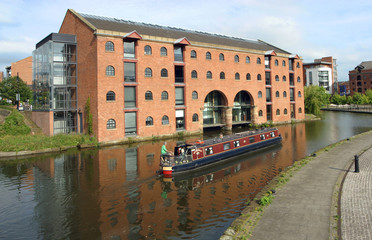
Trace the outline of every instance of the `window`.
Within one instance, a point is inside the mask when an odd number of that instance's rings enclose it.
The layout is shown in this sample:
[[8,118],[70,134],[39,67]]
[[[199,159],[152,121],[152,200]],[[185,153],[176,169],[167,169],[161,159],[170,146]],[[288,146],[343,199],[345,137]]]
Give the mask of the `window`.
[[124,87],[124,104],[125,108],[131,108],[136,107],[136,87]]
[[207,79],[212,79],[212,75],[211,71],[208,71],[206,75]]
[[175,90],[175,97],[176,105],[184,105],[184,88],[182,87],[176,87]]
[[105,46],[105,50],[111,52],[115,51],[114,50],[114,43],[110,41],[109,41],[107,42],[106,42]]
[[294,96],[294,89],[292,88],[290,88],[290,101],[295,101]]
[[125,135],[128,136],[132,135],[136,135],[136,129],[137,131],[136,122],[136,112],[126,112],[125,115]]
[[230,143],[226,143],[223,145],[224,149],[225,150],[231,149],[230,148]]
[[240,75],[241,74],[237,73],[235,75],[235,80],[240,80]]
[[262,117],[263,115],[263,111],[261,110],[259,110],[259,116]]
[[152,53],[152,48],[148,45],[146,45],[144,49],[145,56],[146,55],[151,55]]
[[106,76],[115,76],[115,70],[113,66],[107,66],[106,69]]
[[297,62],[296,67],[299,68],[300,68],[300,64],[301,63]]
[[279,81],[279,76],[277,74],[275,77],[275,81]]
[[162,118],[162,125],[169,125],[169,120],[168,116],[164,115]]
[[286,63],[284,59],[282,62],[282,66],[285,67],[286,65]]
[[160,51],[160,55],[163,56],[167,56],[167,48],[163,47],[161,47]]
[[271,88],[266,88],[266,102],[271,102],[272,101],[271,98]]
[[279,65],[277,58],[274,63],[276,67],[277,66]]
[[276,97],[280,97],[280,95],[279,91],[276,91],[276,95],[275,93]]
[[207,60],[211,60],[211,53],[210,52],[206,52],[206,58]]
[[153,118],[149,116],[146,118],[146,126],[153,126]]
[[197,58],[197,54],[195,50],[192,50],[190,53],[190,57],[193,58]]
[[287,94],[285,90],[283,93],[283,96],[284,98],[287,97]]
[[267,85],[271,85],[271,72],[265,72],[265,84]]
[[246,63],[250,63],[250,57],[248,55],[246,58]]
[[185,110],[183,110],[179,109],[181,110],[176,110],[176,130],[181,130],[185,129],[185,119],[184,115]]
[[161,71],[161,77],[168,77],[168,73],[167,69],[163,68]]
[[262,92],[260,90],[258,93],[258,98],[262,98]]
[[106,128],[109,129],[115,129],[116,127],[116,123],[114,119],[110,119],[107,121]]
[[270,69],[270,62],[271,56],[265,56],[264,58],[265,68]]
[[262,74],[258,74],[257,76],[257,80],[260,81],[262,80],[261,75]]
[[174,46],[174,55],[175,61],[179,62],[183,62],[183,50],[182,46]]
[[161,94],[161,100],[168,100],[168,92],[167,91],[163,91]]
[[108,91],[110,92],[107,92],[106,96],[106,100],[109,101],[115,101],[115,93],[112,91]]
[[224,54],[220,53],[219,55],[219,59],[220,61],[224,61]]
[[257,64],[261,64],[261,60],[258,56],[257,60]]
[[239,56],[237,55],[234,56],[234,61],[237,62],[239,62]]
[[220,72],[220,79],[225,79],[225,73],[224,72]]
[[240,145],[240,141],[235,141],[233,142],[234,146],[235,147],[239,147]]
[[194,122],[198,122],[199,121],[198,116],[198,114],[194,113],[192,117],[192,121]]
[[298,91],[298,97],[302,97],[301,91]]
[[288,113],[287,109],[285,107],[284,111],[284,115],[287,115]]
[[255,142],[255,138],[254,137],[250,137],[249,139],[249,143],[251,143]]
[[297,79],[297,83],[298,81],[300,84],[301,80],[299,76]]
[[152,69],[150,68],[146,68],[145,71],[145,77],[152,77]]
[[124,58],[135,58],[135,41],[130,41],[128,42],[124,42]]
[[192,94],[192,99],[198,99],[198,93],[195,91],[193,91]]
[[302,113],[302,109],[301,106],[298,110],[299,113]]
[[145,94],[145,100],[153,100],[153,96],[151,91],[147,91]]
[[192,78],[196,79],[197,77],[197,71],[195,70],[194,69],[191,73],[191,78]]
[[128,62],[124,62],[124,82],[136,82],[136,64],[134,63]]
[[280,110],[278,108],[276,111],[276,115],[280,115]]
[[213,147],[208,147],[210,148],[205,148],[205,151],[206,155],[210,155],[213,154]]
[[246,80],[251,80],[251,76],[250,73],[247,73],[246,76]]
[[261,140],[265,140],[265,134],[261,134],[260,137]]
[[282,81],[285,82],[286,82],[286,76],[283,76]]

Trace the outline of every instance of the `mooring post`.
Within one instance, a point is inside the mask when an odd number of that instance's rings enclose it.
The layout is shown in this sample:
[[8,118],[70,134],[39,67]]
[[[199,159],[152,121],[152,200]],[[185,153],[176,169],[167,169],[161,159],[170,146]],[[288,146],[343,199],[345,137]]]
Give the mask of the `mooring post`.
[[355,172],[358,173],[359,173],[359,159],[358,155],[356,155],[354,156],[355,160]]

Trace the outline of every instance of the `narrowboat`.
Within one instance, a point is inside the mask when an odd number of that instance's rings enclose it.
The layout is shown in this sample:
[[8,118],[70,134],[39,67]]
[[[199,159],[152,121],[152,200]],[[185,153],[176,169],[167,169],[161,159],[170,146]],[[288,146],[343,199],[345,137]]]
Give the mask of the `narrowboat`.
[[272,145],[281,143],[282,139],[281,135],[279,133],[277,128],[264,128],[259,130],[242,132],[229,135],[188,144],[179,145],[175,147],[173,156],[161,156],[160,165],[160,173],[162,173],[164,177],[172,177],[174,174],[188,171],[194,169],[203,167],[237,155],[267,147]]

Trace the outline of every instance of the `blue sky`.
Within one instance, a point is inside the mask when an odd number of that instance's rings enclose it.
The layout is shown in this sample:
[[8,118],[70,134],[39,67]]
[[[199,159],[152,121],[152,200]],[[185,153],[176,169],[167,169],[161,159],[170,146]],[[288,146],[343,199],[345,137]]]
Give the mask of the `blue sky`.
[[58,32],[66,12],[70,8],[80,13],[84,13],[103,16],[201,31],[249,39],[259,39],[302,57],[305,63],[326,56],[332,56],[338,60],[338,81],[348,81],[348,72],[363,61],[372,60],[372,1],[364,1],[356,0],[352,1],[282,0],[216,0],[212,1],[208,0],[173,1],[169,0],[116,0],[112,1],[92,0],[39,0],[0,0],[0,71],[5,71],[5,66],[31,55],[36,43],[52,32]]

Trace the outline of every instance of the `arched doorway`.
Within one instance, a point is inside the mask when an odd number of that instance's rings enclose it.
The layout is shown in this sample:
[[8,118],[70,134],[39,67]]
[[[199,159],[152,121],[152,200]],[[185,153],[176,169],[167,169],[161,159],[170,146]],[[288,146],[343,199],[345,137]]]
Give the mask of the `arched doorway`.
[[241,91],[236,94],[234,101],[234,104],[232,113],[233,117],[233,124],[236,123],[244,123],[251,122],[251,106],[252,98],[250,94],[245,91]]
[[227,101],[225,96],[222,92],[218,91],[211,91],[206,97],[204,102],[203,119],[203,123],[204,127],[224,125],[226,121],[225,116],[225,108],[227,105]]

